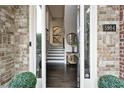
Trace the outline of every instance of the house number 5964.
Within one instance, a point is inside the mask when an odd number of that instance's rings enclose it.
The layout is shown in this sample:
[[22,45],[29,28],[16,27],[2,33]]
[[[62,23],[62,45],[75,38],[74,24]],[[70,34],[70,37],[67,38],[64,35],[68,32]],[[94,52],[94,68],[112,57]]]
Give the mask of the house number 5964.
[[112,32],[116,31],[116,25],[114,24],[104,24],[103,27],[103,31]]

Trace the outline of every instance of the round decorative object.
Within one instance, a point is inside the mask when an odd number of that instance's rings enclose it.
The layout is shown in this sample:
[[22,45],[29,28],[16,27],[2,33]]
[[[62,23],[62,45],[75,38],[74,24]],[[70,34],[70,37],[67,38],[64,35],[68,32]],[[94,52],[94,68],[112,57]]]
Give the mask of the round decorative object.
[[12,88],[35,88],[37,81],[36,76],[31,72],[23,72],[19,74],[18,74],[14,77],[10,83],[9,87]]
[[77,41],[77,35],[74,33],[69,33],[67,36],[67,42],[68,44],[73,46],[76,45]]
[[100,77],[98,81],[98,87],[101,88],[124,88],[124,80],[121,79],[113,75],[104,75]]

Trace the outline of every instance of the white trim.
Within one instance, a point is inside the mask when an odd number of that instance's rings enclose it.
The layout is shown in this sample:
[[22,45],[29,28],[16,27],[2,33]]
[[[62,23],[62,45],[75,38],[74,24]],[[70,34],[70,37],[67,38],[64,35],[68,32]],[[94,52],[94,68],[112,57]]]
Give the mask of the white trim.
[[37,78],[37,81],[36,88],[42,88],[42,79],[41,78]]
[[[93,82],[91,81],[91,59],[90,59],[90,56],[91,56],[91,50],[89,54],[89,66],[90,67],[89,70],[90,70],[90,78],[84,78],[84,88],[90,88],[91,87],[91,82]],[[88,7],[87,6],[84,6],[84,27],[85,29],[84,30],[86,30],[87,28],[85,28],[85,27],[88,27],[86,26],[87,24],[86,24],[87,22],[86,21],[87,21],[87,13],[88,13],[88,11],[87,10],[85,10],[86,9],[90,10],[89,12],[91,11],[91,6],[89,6],[90,9],[88,9]],[[84,31],[84,39],[85,39],[85,33],[86,33],[86,31]],[[87,53],[84,53],[84,56],[86,57],[85,54],[87,54]],[[89,40],[89,43],[91,43],[90,40]],[[91,17],[91,13],[89,13]],[[90,46],[89,46],[89,50],[90,50]],[[84,66],[84,70],[85,70],[85,66]],[[91,23],[90,23],[90,26],[91,26]],[[89,37],[89,39],[92,37]],[[86,50],[83,51],[86,52]],[[84,58],[84,61],[85,61],[85,58]],[[89,34],[91,34],[91,32]],[[86,7],[87,7],[87,8]],[[90,20],[90,19],[89,20]],[[91,28],[90,28],[91,29]],[[91,30],[90,30],[91,31]],[[91,44],[90,44],[91,45]],[[84,63],[85,64],[85,63]],[[85,73],[85,72],[84,73]]]
[[42,30],[41,28],[42,31],[42,87],[45,88],[46,86],[46,36],[45,23],[45,12],[46,8],[45,10],[45,5],[42,5],[41,18],[42,19],[37,21],[41,21],[42,24],[41,25]]
[[[37,30],[36,33],[41,33],[41,35],[42,35],[42,30],[41,29],[43,28],[41,26],[42,25],[42,17],[41,14],[42,14],[42,10],[41,7],[38,5],[36,6],[36,27],[37,27]],[[42,87],[42,73],[41,73],[41,77],[40,78],[37,78],[37,86],[36,86],[37,88],[41,88]],[[36,40],[36,34],[35,34],[35,40]],[[40,58],[42,63],[42,58]],[[35,69],[35,73],[36,73],[36,70],[37,68]],[[36,44],[37,41],[35,41],[35,44]],[[41,36],[41,40],[42,40],[42,36]],[[36,49],[36,45],[35,45],[35,49]],[[42,41],[41,41],[41,44],[42,44]],[[42,51],[42,48],[41,48],[41,51]],[[41,64],[43,64],[41,63]],[[41,70],[42,71],[42,69]],[[42,45],[41,45],[42,46]],[[37,54],[37,53],[36,53]],[[36,59],[37,59],[37,58]]]
[[84,5],[81,5],[80,8],[80,87],[83,88],[84,88]]
[[97,87],[97,6],[96,5],[92,5],[91,7],[90,16],[90,66],[91,80],[91,87]]
[[96,89],[97,85],[97,6],[95,5],[91,5],[90,8],[90,79],[84,79],[84,87],[87,88],[94,88],[95,87]]
[[[31,35],[32,29],[32,24],[33,26],[32,21],[34,21],[30,19],[32,19],[32,6],[29,6],[29,42],[31,42],[32,33]],[[33,64],[32,61],[33,63],[32,59],[33,61],[32,57],[32,48],[33,47],[29,46],[29,71],[33,72],[32,71],[33,66],[32,68]]]
[[29,7],[29,41],[31,42],[31,46],[29,48],[29,71],[33,72],[36,76],[36,47],[35,49],[36,42],[35,44],[36,38],[35,39],[36,35],[36,6],[32,5],[30,6]]
[[[38,10],[39,6],[38,6],[33,5],[29,6],[29,41],[31,42],[31,46],[29,48],[29,71],[33,72],[36,76],[36,31],[38,30],[41,30],[42,37],[42,78],[37,78],[37,83],[36,87],[46,87],[46,39],[45,24],[45,6],[42,6],[42,7],[41,11]],[[37,12],[40,12],[41,14],[42,15],[37,15]],[[40,24],[39,24],[37,24],[39,20],[40,22],[41,20]],[[39,25],[41,26],[41,29],[39,27]]]

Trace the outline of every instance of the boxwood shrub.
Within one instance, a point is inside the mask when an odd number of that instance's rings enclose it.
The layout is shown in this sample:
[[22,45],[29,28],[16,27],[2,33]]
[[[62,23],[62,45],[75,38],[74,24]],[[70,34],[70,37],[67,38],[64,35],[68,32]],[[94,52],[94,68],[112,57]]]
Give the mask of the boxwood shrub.
[[17,74],[10,83],[9,86],[11,88],[35,88],[37,82],[36,78],[34,74],[30,72],[22,72],[24,73]]
[[101,77],[100,78],[98,81],[98,87],[101,88],[124,88],[124,80],[118,78],[118,77],[111,75],[105,75]]

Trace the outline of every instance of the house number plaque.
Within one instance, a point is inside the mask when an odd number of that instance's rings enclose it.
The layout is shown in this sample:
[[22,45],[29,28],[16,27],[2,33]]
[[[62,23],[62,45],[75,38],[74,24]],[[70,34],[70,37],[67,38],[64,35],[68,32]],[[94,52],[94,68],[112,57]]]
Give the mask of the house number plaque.
[[116,24],[104,24],[103,27],[103,31],[110,32],[116,32]]

